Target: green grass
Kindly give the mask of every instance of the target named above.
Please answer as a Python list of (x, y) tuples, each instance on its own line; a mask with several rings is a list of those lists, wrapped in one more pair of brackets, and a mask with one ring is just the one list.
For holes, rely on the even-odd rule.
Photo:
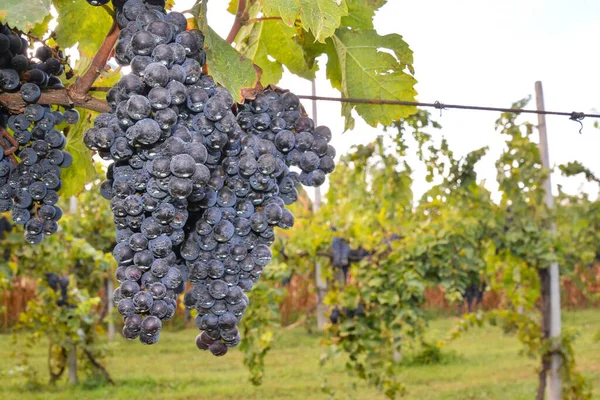
[[(51, 400), (56, 399), (153, 399), (223, 400), (228, 399), (283, 399), (287, 400), (328, 399), (321, 391), (322, 376), (326, 376), (330, 387), (337, 393), (340, 399), (385, 399), (382, 395), (362, 383), (352, 379), (344, 372), (343, 359), (323, 368), (319, 368), (320, 336), (307, 334), (302, 330), (280, 331), (274, 348), (268, 356), (263, 386), (255, 387), (247, 383), (247, 372), (242, 363), (242, 354), (236, 350), (219, 359), (194, 349), (195, 330), (190, 330), (162, 333), (160, 344), (150, 347), (142, 346), (137, 342), (128, 342), (119, 338), (111, 346), (112, 355), (104, 362), (118, 385), (89, 388), (83, 386), (68, 388), (63, 381), (53, 388), (45, 387), (27, 391), (24, 379), (13, 377), (0, 382), (0, 400), (29, 399)], [(458, 399), (463, 400), (504, 399), (532, 399), (535, 393), (537, 361), (519, 356), (520, 347), (515, 337), (503, 335), (498, 328), (475, 329), (448, 347), (440, 365), (411, 365), (400, 369), (399, 376), (408, 389), (407, 399)], [(565, 314), (564, 326), (578, 328), (581, 333), (576, 348), (579, 369), (592, 380), (595, 387), (600, 388), (600, 343), (593, 338), (600, 330), (600, 310), (586, 310)], [(0, 370), (5, 371), (14, 365), (10, 335), (0, 335)], [(453, 318), (433, 320), (429, 336), (433, 339), (441, 339), (453, 324)], [(43, 343), (34, 352), (31, 363), (40, 369), (41, 376), (45, 377), (47, 344)], [(595, 398), (600, 398), (600, 391), (595, 389)]]

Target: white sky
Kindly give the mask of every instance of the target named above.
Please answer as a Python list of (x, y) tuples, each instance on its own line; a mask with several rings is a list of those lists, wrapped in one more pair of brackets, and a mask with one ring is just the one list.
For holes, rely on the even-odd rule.
[[(600, 57), (597, 49), (600, 36), (600, 2), (595, 0), (506, 0), (499, 2), (468, 0), (427, 0), (411, 1), (390, 0), (376, 15), (375, 26), (380, 34), (397, 33), (402, 35), (414, 52), (418, 101), (508, 107), (511, 103), (534, 93), (535, 80), (543, 81), (546, 110), (591, 112), (600, 108)], [(490, 189), (495, 187), (495, 161), (502, 150), (502, 137), (492, 130), (499, 113), (452, 110), (445, 110), (440, 118), (437, 110), (430, 110), (443, 127), (439, 134), (447, 138), (456, 155), (461, 155), (486, 145), (490, 147), (489, 155), (478, 166), (479, 177), (486, 180)], [(578, 160), (600, 174), (600, 130), (592, 128), (592, 119), (585, 120), (583, 134), (579, 135), (579, 125), (565, 117), (549, 116), (547, 120), (552, 165)], [(369, 127), (358, 118), (356, 128), (351, 132), (344, 133), (339, 103), (320, 102), (318, 106), (318, 122), (329, 126), (334, 134), (333, 143), (339, 154), (345, 153), (353, 144), (371, 142), (381, 130)], [(209, 2), (209, 23), (223, 38), (227, 35), (234, 17), (226, 12), (226, 0)], [(310, 82), (287, 73), (279, 85), (299, 94), (311, 94)], [(584, 184), (584, 179), (565, 179), (555, 174), (552, 182), (562, 184), (567, 191), (574, 192), (580, 189), (596, 193), (595, 185)], [(317, 79), (317, 94), (327, 96), (339, 96), (325, 78), (323, 63)], [(422, 168), (414, 173), (416, 195), (427, 189)], [(190, 9), (194, 0), (177, 0), (176, 10)], [(311, 110), (311, 102), (305, 102), (306, 110)], [(533, 98), (528, 108), (536, 107)], [(537, 123), (537, 117), (527, 117)]]

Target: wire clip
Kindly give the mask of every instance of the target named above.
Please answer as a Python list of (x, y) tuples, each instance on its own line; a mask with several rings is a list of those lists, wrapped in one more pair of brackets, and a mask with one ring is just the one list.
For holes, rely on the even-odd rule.
[(442, 117), (442, 111), (447, 108), (446, 107), (444, 104), (438, 101), (436, 101), (435, 100), (434, 105), (435, 108), (440, 110), (440, 117)]
[(583, 126), (582, 122), (581, 122), (585, 117), (585, 113), (577, 112), (572, 112), (570, 117), (569, 119), (573, 121), (578, 122), (580, 125), (579, 133), (582, 134)]

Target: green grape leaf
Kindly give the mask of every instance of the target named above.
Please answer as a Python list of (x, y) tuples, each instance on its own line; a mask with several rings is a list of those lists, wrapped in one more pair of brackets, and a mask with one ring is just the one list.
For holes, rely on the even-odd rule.
[[(103, 71), (93, 84), (93, 87), (113, 87), (117, 84), (121, 77), (121, 71), (119, 67), (118, 69), (109, 71)], [(106, 99), (106, 91), (91, 91), (88, 93), (93, 96), (102, 100)]]
[(91, 65), (92, 59), (93, 58), (83, 55), (75, 62), (75, 65), (73, 66), (74, 76), (69, 80), (64, 79), (63, 83), (65, 85), (74, 83), (76, 81), (77, 77), (83, 75), (88, 69)]
[[(328, 76), (332, 81), (332, 86), (341, 88), (342, 96), (348, 98), (356, 98), (384, 100), (414, 101), (417, 93), (415, 89), (416, 79), (404, 70), (411, 71), (413, 59), (412, 52), (400, 35), (394, 34), (379, 36), (375, 30), (365, 30), (355, 31), (343, 29), (338, 29), (332, 40), (337, 58), (331, 61), (332, 65), (328, 65)], [(346, 129), (352, 129), (354, 122), (351, 112), (353, 108), (370, 126), (376, 126), (380, 123), (385, 126), (390, 126), (392, 122), (415, 113), (417, 107), (405, 106), (343, 103), (342, 112), (346, 119)]]
[(254, 64), (261, 68), (262, 73), (260, 80), (262, 85), (265, 86), (271, 84), (275, 85), (280, 81), (283, 75), (283, 67), (279, 62), (275, 61), (271, 61), (268, 56), (268, 52), (265, 46), (261, 43), (257, 48), (257, 51), (253, 60)]
[(298, 35), (295, 39), (302, 48), (307, 65), (312, 69), (318, 70), (318, 66), (316, 62), (316, 59), (323, 54), (327, 53), (327, 48), (333, 48), (330, 38), (324, 42), (320, 42), (316, 41), (313, 35), (309, 32), (303, 30), (302, 34)]
[(85, 132), (91, 125), (97, 113), (82, 109), (77, 109), (80, 114), (80, 122), (74, 125), (67, 126), (67, 141), (65, 150), (72, 154), (73, 160), (72, 165), (64, 170), (61, 176), (63, 184), (60, 195), (66, 198), (79, 195), (86, 184), (90, 182), (96, 174), (90, 151), (88, 150), (83, 141), (83, 137)]
[(282, 21), (289, 26), (293, 26), (299, 17), (305, 30), (310, 31), (314, 36), (317, 41), (322, 42), (327, 38), (333, 35), (335, 31), (340, 25), (342, 17), (348, 15), (348, 8), (345, 0), (262, 0), (264, 15), (271, 17), (281, 17)]
[(43, 21), (35, 25), (31, 31), (29, 33), (34, 37), (40, 39), (45, 35), (48, 30), (49, 24), (53, 17), (52, 15), (48, 14), (43, 20)]
[(284, 65), (294, 74), (307, 79), (313, 79), (316, 67), (309, 65), (303, 48), (296, 38), (300, 36), (297, 28), (287, 26), (281, 21), (264, 21), (252, 25), (252, 30), (247, 34), (241, 31), (239, 37), (248, 36), (237, 47), (245, 57), (252, 59), (254, 63), (262, 69), (263, 73), (260, 80), (263, 86), (271, 84), (277, 84), (282, 77)]
[(242, 89), (247, 88), (254, 88), (257, 83), (259, 78), (257, 72), (253, 66), (252, 61), (242, 55), (217, 34), (212, 28), (208, 27), (205, 31), (206, 36), (205, 45), (207, 57), (207, 64), (209, 72), (216, 82), (227, 88), (236, 102), (243, 102)]
[(281, 17), (283, 22), (290, 26), (294, 24), (296, 19), (300, 13), (300, 7), (299, 0), (262, 0), (263, 11), (266, 16), (273, 17)]
[(300, 18), (305, 29), (313, 33), (317, 41), (322, 42), (327, 38), (333, 35), (336, 29), (340, 26), (342, 17), (348, 14), (348, 9), (345, 0), (300, 0), (301, 6)]
[(342, 92), (342, 70), (339, 57), (332, 39), (328, 39), (326, 42), (325, 54), (326, 52), (328, 59), (326, 67), (326, 76), (330, 81), (332, 87)]
[(269, 84), (276, 84), (281, 78), (283, 74), (283, 67), (279, 62), (270, 60), (268, 57), (268, 51), (266, 45), (262, 39), (262, 35), (264, 24), (261, 23), (253, 25), (251, 30), (247, 37), (247, 40), (243, 42), (238, 46), (242, 55), (247, 58), (253, 60), (253, 63), (261, 68), (262, 74), (260, 79), (262, 84), (265, 86)]
[(302, 47), (296, 39), (302, 35), (297, 28), (287, 26), (282, 21), (263, 21), (262, 37), (269, 55), (278, 62), (284, 65), (294, 74), (307, 79), (313, 79), (315, 75), (315, 68), (309, 66)]
[[(253, 63), (260, 68), (262, 72), (260, 77), (261, 83), (265, 86), (269, 84), (276, 84), (281, 78), (283, 74), (283, 66), (276, 60), (269, 58), (268, 50), (265, 44), (263, 33), (265, 25), (262, 23), (257, 23), (243, 26), (236, 37), (236, 49), (245, 57), (252, 60)], [(259, 13), (260, 9), (259, 4), (253, 4), (247, 11), (250, 16), (254, 17)]]
[(55, 31), (57, 41), (61, 47), (70, 47), (78, 43), (78, 49), (81, 54), (91, 57), (95, 55), (106, 36), (106, 35), (112, 24), (112, 18), (106, 10), (102, 7), (90, 7), (88, 3), (84, 1), (68, 0), (54, 0), (54, 4), (58, 12), (58, 25)]
[(107, 71), (102, 71), (97, 79), (92, 86), (97, 87), (114, 87), (121, 78), (121, 68), (116, 68), (118, 69)]
[(343, 17), (341, 21), (342, 26), (346, 26), (358, 29), (373, 29), (373, 19), (375, 12), (385, 4), (388, 0), (346, 0), (348, 8), (348, 15)]
[(230, 0), (230, 2), (227, 9), (228, 12), (234, 15), (236, 14), (238, 6), (238, 0)]
[(8, 23), (10, 27), (13, 27), (26, 32), (33, 28), (35, 24), (43, 22), (46, 17), (50, 14), (51, 0), (3, 0), (0, 4), (0, 23)]

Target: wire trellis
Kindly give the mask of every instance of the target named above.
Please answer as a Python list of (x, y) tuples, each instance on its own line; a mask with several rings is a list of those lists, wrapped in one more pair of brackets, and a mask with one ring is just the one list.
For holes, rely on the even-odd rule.
[[(582, 120), (586, 118), (600, 118), (600, 114), (579, 112), (575, 111), (568, 112), (564, 111), (554, 111), (527, 109), (483, 106), (453, 104), (448, 104), (437, 101), (432, 103), (395, 100), (354, 98), (317, 96), (315, 95), (297, 95), (298, 98), (307, 100), (320, 101), (339, 102), (357, 104), (387, 105), (392, 106), (409, 106), (429, 108), (435, 108), (441, 111), (451, 109), (498, 112), (509, 113), (566, 116), (571, 120), (580, 123), (581, 127), (580, 134), (583, 128)], [(111, 87), (92, 87), (90, 91), (108, 91)]]

